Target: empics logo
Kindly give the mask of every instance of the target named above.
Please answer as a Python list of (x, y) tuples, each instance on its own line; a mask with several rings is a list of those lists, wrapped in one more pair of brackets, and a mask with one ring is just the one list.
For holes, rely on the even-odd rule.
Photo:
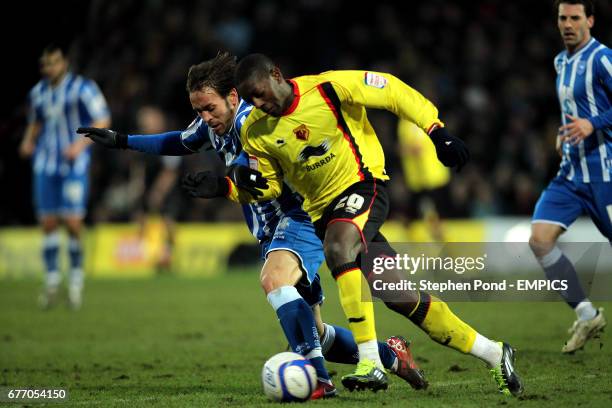
[(306, 162), (309, 158), (314, 157), (321, 156), (329, 151), (329, 144), (327, 140), (326, 140), (317, 146), (306, 146), (301, 152), (297, 158), (302, 162)]
[(304, 124), (301, 124), (293, 130), (293, 132), (298, 140), (306, 141), (308, 140), (310, 131), (309, 130)]

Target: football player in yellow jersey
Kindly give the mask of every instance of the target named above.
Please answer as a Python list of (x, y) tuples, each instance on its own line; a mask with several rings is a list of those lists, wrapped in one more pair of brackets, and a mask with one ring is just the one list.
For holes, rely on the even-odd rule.
[(400, 154), (405, 182), (411, 194), (408, 213), (411, 220), (419, 218), (423, 218), (431, 239), (440, 242), (444, 240), (440, 216), (445, 217), (445, 210), (450, 202), (448, 187), (451, 178), (450, 169), (438, 161), (435, 148), (428, 135), (414, 123), (401, 118), (398, 122), (398, 138)]
[[(287, 80), (268, 57), (253, 53), (242, 60), (236, 69), (236, 85), (242, 97), (257, 107), (243, 124), (241, 134), (243, 149), (251, 155), (251, 166), (256, 167), (268, 181), (268, 187), (257, 200), (274, 198), (281, 193), (283, 179), (305, 198), (304, 208), (312, 218), (318, 235), (323, 241), (326, 261), (338, 285), (341, 303), (358, 346), (360, 360), (355, 372), (341, 378), (348, 389), (383, 389), (387, 387), (386, 375), (378, 354), (373, 309), (369, 291), (362, 291), (363, 276), (369, 276), (369, 271), (361, 271), (360, 252), (373, 242), (387, 247), (383, 253), (393, 257), (395, 253), (379, 230), (387, 216), (389, 203), (385, 185), (386, 176), (383, 150), (366, 116), (366, 108), (386, 109), (414, 123), (427, 132), (434, 143), (439, 160), (447, 166), (461, 168), (470, 156), (463, 142), (446, 131), (435, 106), (419, 93), (392, 75), (360, 71), (334, 71)], [(513, 367), (514, 353), (509, 344), (494, 342), (481, 335), (451, 312), (446, 303), (424, 292), (404, 291), (400, 299), (384, 302), (388, 307), (408, 318), (425, 331), (435, 341), (480, 358), (488, 364), (501, 392), (505, 394), (519, 394), (522, 390), (521, 382)], [(242, 202), (254, 200), (251, 195), (238, 189), (230, 182), (228, 198)], [(387, 279), (399, 279), (388, 274)]]

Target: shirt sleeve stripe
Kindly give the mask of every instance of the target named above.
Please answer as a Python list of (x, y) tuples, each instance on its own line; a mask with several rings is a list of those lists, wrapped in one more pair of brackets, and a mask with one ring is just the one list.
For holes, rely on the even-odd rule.
[(346, 123), (346, 122), (341, 113), (341, 103), (339, 98), (330, 82), (325, 82), (317, 86), (320, 93), (330, 108), (336, 118), (338, 123), (338, 127), (342, 132), (344, 137), (347, 141), (353, 153), (356, 162), (358, 166), (358, 172), (360, 180), (373, 179), (372, 175), (368, 169), (368, 168), (363, 165), (363, 159), (358, 146)]

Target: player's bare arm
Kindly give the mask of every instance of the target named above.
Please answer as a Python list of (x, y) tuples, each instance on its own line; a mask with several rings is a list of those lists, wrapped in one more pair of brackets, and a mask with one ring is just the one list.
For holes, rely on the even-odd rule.
[(28, 124), (24, 133), (24, 136), (21, 143), (19, 147), (19, 153), (22, 158), (27, 158), (31, 157), (34, 152), (36, 145), (36, 141), (40, 133), (41, 128), (41, 124), (38, 122), (33, 122)]

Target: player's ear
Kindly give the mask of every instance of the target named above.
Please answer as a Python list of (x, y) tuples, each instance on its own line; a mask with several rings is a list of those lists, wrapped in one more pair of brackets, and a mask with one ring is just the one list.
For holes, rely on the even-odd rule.
[(594, 20), (594, 15), (592, 15), (588, 17), (587, 20), (588, 27), (591, 28), (594, 26), (595, 18)]
[(275, 81), (280, 83), (281, 82), (283, 81), (283, 77), (279, 67), (275, 66), (271, 71), (271, 76)]
[(230, 103), (233, 105), (231, 106), (235, 106), (238, 104), (239, 98), (238, 92), (236, 88), (232, 88), (229, 93)]

